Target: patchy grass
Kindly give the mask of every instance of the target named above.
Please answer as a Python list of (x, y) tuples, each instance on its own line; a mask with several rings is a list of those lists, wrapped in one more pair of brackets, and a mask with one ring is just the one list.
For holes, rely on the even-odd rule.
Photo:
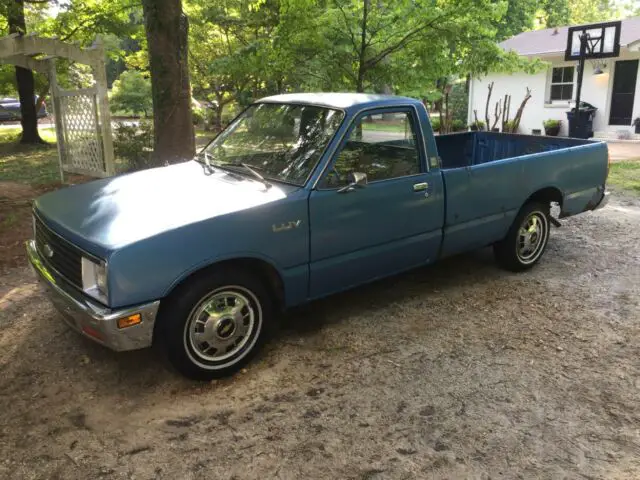
[(0, 219), (0, 227), (8, 229), (9, 228), (13, 228), (18, 222), (19, 218), (15, 211), (11, 211), (1, 218)]
[(629, 193), (640, 196), (640, 158), (630, 160), (612, 163), (608, 179), (608, 183), (614, 187)]
[(201, 128), (196, 128), (195, 131), (196, 138), (204, 137), (209, 138), (213, 138), (216, 134), (216, 132), (208, 130), (205, 130)]
[(371, 123), (363, 122), (362, 124), (364, 130), (374, 131), (391, 132), (397, 133), (396, 132), (405, 133), (405, 126), (396, 122), (383, 122), (379, 121)]
[(41, 137), (49, 144), (43, 145), (23, 145), (19, 143), (20, 128), (12, 129), (0, 129), (0, 180), (17, 182), (37, 185), (55, 182), (59, 180), (58, 154), (55, 142), (55, 132), (52, 128), (40, 129)]
[(195, 133), (195, 137), (196, 149), (198, 150), (202, 148), (208, 144), (217, 134), (217, 132), (200, 129), (196, 129)]

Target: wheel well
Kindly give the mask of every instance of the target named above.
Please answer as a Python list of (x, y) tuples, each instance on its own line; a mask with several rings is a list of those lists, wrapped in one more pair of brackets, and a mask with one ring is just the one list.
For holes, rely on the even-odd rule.
[(285, 303), (284, 284), (278, 271), (270, 264), (266, 261), (254, 258), (236, 258), (218, 262), (202, 268), (190, 274), (173, 287), (169, 295), (178, 288), (191, 280), (194, 276), (206, 275), (210, 271), (216, 269), (240, 268), (251, 272), (255, 272), (274, 296), (277, 309), (283, 309)]
[(524, 203), (524, 205), (533, 202), (538, 202), (545, 203), (551, 205), (552, 202), (558, 203), (561, 209), (562, 205), (563, 198), (562, 194), (560, 190), (554, 187), (548, 187), (539, 190), (532, 194)]

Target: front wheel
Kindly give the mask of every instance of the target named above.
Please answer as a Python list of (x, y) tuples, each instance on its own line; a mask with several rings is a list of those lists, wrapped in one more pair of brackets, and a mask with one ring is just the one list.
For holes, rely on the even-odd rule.
[(192, 279), (182, 286), (167, 299), (167, 306), (161, 313), (159, 328), (162, 342), (172, 365), (185, 376), (198, 380), (206, 380), (231, 375), (243, 367), (258, 351), (266, 336), (267, 326), (273, 314), (271, 298), (262, 282), (248, 271), (225, 269), (209, 271)]
[(525, 205), (518, 214), (504, 239), (494, 245), (494, 254), (499, 264), (505, 269), (516, 272), (526, 270), (532, 267), (540, 260), (547, 246), (550, 231), (549, 212), (549, 206), (538, 202), (534, 202)]

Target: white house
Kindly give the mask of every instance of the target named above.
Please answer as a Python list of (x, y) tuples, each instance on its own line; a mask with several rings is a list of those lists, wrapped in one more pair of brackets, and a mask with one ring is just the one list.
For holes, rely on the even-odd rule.
[[(551, 64), (547, 70), (531, 75), (524, 73), (505, 74), (491, 73), (481, 78), (473, 78), (470, 84), (468, 120), (470, 124), (474, 121), (474, 109), (478, 111), (478, 120), (484, 120), (488, 83), (494, 82), (489, 112), (492, 119), (496, 101), (503, 98), (506, 93), (511, 95), (510, 119), (512, 119), (525, 94), (526, 87), (530, 87), (532, 97), (524, 109), (519, 132), (529, 134), (538, 128), (544, 134), (543, 121), (549, 119), (562, 120), (560, 135), (568, 135), (567, 111), (574, 105), (577, 81), (577, 61), (564, 61), (567, 38), (568, 26), (522, 33), (501, 43), (501, 47), (529, 58), (538, 58)], [(593, 128), (595, 137), (606, 138), (616, 138), (620, 129), (633, 133), (632, 121), (640, 116), (640, 16), (622, 20), (620, 36), (620, 53), (619, 57), (586, 61), (585, 65), (581, 96), (581, 100), (597, 107)]]

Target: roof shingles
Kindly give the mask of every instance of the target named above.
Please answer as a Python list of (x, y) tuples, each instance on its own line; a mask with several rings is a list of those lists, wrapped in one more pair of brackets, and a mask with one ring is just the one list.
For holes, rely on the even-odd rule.
[[(508, 51), (512, 50), (516, 52), (520, 55), (550, 55), (563, 53), (566, 48), (568, 27), (554, 28), (524, 32), (500, 43), (501, 47)], [(634, 17), (622, 20), (621, 25), (621, 30), (620, 45), (623, 47), (640, 40), (640, 17)]]

